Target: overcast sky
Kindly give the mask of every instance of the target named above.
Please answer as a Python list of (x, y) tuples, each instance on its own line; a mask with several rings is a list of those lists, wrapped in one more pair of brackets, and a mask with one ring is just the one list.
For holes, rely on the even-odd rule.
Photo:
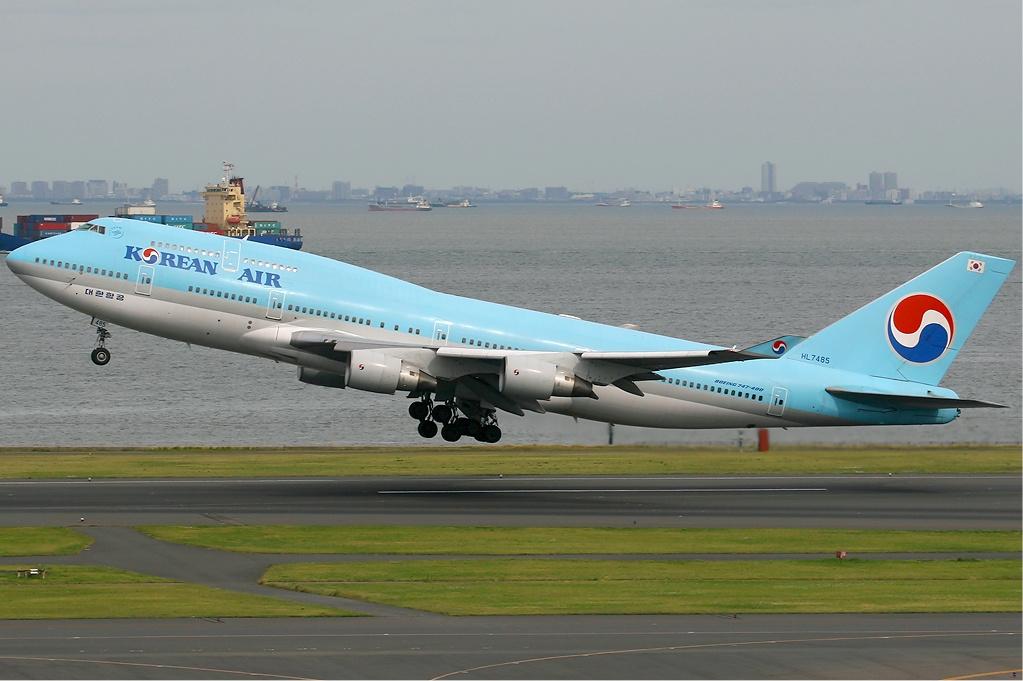
[(189, 189), (218, 177), (221, 159), (232, 160), (251, 182), (325, 187), (338, 178), (360, 186), (414, 182), (433, 187), (470, 184), (500, 188), (564, 184), (576, 190), (758, 185), (761, 161), (777, 162), (779, 188), (805, 180), (864, 182), (870, 170), (896, 170), (902, 185), (918, 188), (1021, 188), (1021, 21), (1019, 0), (954, 2), (935, 0), (724, 2), (439, 2), (334, 2), (247, 0), (6, 0), (0, 6), (0, 185), (16, 180), (107, 178), (147, 187), (157, 175), (171, 178), (172, 190)]

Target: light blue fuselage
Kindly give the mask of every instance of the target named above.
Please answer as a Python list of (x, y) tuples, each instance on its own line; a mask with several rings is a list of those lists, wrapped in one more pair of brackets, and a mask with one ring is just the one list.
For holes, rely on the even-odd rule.
[[(708, 350), (716, 346), (441, 293), (402, 280), (313, 254), (137, 221), (108, 218), (92, 221), (106, 231), (80, 231), (36, 242), (10, 253), (7, 264), (27, 283), (60, 302), (100, 320), (175, 339), (330, 370), (329, 360), (288, 349), (288, 335), (298, 329), (322, 329), (413, 345), (549, 352)], [(893, 409), (838, 399), (823, 389), (831, 385), (852, 385), (883, 391), (956, 397), (951, 390), (836, 369), (830, 356), (802, 356), (799, 347), (779, 359), (762, 359), (656, 372), (662, 380), (639, 383), (646, 396), (632, 395), (610, 385), (598, 388), (599, 400), (576, 397), (545, 400), (546, 410), (615, 423), (665, 427), (717, 427), (945, 423), (957, 417), (958, 409)]]

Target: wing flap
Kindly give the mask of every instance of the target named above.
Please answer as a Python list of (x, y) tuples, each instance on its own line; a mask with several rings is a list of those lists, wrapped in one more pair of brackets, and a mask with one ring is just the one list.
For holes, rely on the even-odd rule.
[(849, 400), (874, 404), (882, 404), (893, 407), (908, 409), (979, 408), (1006, 408), (1006, 405), (985, 401), (955, 398), (932, 395), (916, 395), (876, 392), (865, 390), (833, 386), (825, 388), (826, 392), (840, 398)]
[(770, 356), (743, 350), (734, 349), (697, 350), (691, 351), (640, 352), (583, 352), (578, 354), (582, 360), (610, 362), (647, 371), (655, 371), (758, 359), (775, 359)]

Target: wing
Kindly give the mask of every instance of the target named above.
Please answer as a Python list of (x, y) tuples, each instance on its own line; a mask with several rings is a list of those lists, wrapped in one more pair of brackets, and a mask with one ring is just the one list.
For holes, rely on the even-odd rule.
[(760, 359), (771, 359), (775, 357), (745, 350), (717, 348), (679, 351), (603, 352), (582, 350), (574, 352), (548, 352), (471, 348), (433, 343), (399, 343), (330, 330), (303, 330), (294, 332), (289, 339), (292, 347), (347, 362), (351, 360), (351, 354), (365, 351), (378, 352), (407, 361), (438, 380), (451, 395), (465, 395), (513, 413), (522, 414), (524, 410), (544, 412), (540, 402), (550, 398), (553, 393), (540, 389), (532, 393), (521, 385), (528, 377), (536, 387), (548, 378), (561, 390), (556, 395), (598, 399), (591, 386), (612, 386), (638, 396), (645, 395), (636, 382), (661, 379), (654, 371)]

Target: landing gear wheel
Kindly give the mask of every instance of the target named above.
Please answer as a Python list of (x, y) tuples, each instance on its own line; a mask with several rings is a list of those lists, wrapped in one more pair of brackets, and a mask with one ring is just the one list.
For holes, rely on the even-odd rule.
[(434, 421), (445, 424), (451, 421), (451, 419), (454, 414), (453, 409), (449, 406), (445, 404), (435, 405), (432, 411), (432, 417)]
[(432, 438), (438, 433), (438, 427), (436, 423), (432, 421), (421, 421), (417, 429), (421, 437), (428, 438)]
[(489, 443), (497, 443), (501, 438), (502, 433), (500, 429), (497, 425), (491, 424), (484, 427), (481, 434), (482, 441)]
[(453, 425), (461, 435), (473, 435), (470, 431), (472, 421), (468, 418), (464, 417), (459, 417), (454, 421)]
[(110, 361), (111, 357), (110, 351), (102, 347), (98, 347), (93, 350), (91, 354), (91, 359), (94, 364), (101, 366), (105, 365)]
[(466, 434), (475, 438), (479, 437), (482, 431), (482, 425), (480, 421), (472, 419), (467, 422), (466, 427)]
[(456, 442), (461, 438), (462, 434), (461, 429), (455, 424), (446, 424), (441, 429), (441, 435), (444, 440), (450, 442)]
[(408, 411), (409, 415), (413, 418), (420, 421), (424, 421), (428, 418), (430, 410), (428, 404), (423, 401), (419, 401), (409, 404)]

